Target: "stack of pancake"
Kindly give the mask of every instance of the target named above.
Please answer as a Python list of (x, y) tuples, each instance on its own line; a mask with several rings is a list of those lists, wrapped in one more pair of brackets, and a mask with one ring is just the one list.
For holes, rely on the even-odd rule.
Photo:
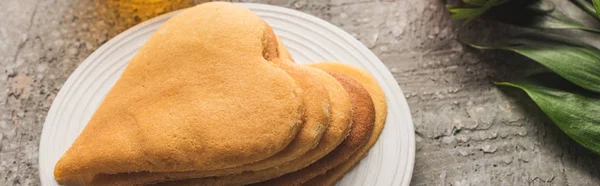
[(132, 60), (80, 135), (55, 166), (55, 177), (58, 183), (76, 185), (297, 185), (332, 185), (362, 159), (377, 140), (383, 128), (387, 110), (385, 95), (375, 80), (368, 72), (341, 63), (321, 62), (305, 65), (296, 64), (282, 43), (267, 24), (248, 9), (229, 3), (218, 2), (202, 4), (186, 10), (167, 21), (147, 42)]

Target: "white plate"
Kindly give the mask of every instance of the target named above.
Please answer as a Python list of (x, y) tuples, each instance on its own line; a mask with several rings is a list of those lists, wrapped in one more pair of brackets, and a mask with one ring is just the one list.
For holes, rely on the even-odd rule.
[[(275, 32), (279, 35), (297, 63), (308, 63), (322, 61), (337, 61), (363, 68), (371, 72), (381, 85), (387, 96), (388, 110), (386, 125), (380, 138), (366, 158), (340, 181), (338, 185), (409, 185), (413, 169), (415, 149), (414, 130), (409, 108), (402, 92), (394, 78), (383, 63), (367, 48), (346, 32), (325, 21), (310, 15), (286, 8), (259, 4), (242, 4), (241, 5), (250, 9), (272, 26)], [(42, 185), (58, 185), (55, 181), (53, 175), (54, 166), (63, 153), (67, 150), (82, 130), (105, 96), (119, 77), (130, 60), (145, 41), (167, 20), (181, 11), (178, 11), (162, 15), (131, 28), (110, 40), (93, 53), (73, 72), (57, 95), (52, 105), (45, 121), (41, 138), (39, 156), (40, 176)]]

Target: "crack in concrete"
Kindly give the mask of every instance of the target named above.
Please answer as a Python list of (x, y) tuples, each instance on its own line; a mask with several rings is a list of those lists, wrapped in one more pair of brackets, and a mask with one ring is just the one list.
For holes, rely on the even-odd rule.
[(40, 1), (38, 1), (40, 0), (36, 1), (36, 3), (34, 7), (34, 10), (29, 20), (29, 22), (28, 29), (26, 30), (30, 31), (32, 26), (34, 22), (34, 19), (38, 9), (38, 5)]
[[(29, 24), (27, 29), (27, 33), (29, 33), (34, 22), (35, 15), (37, 14), (38, 6), (38, 5), (40, 1), (38, 0), (35, 5), (32, 14), (29, 19)], [(27, 36), (26, 39), (24, 41), (20, 42), (18, 46), (17, 45), (17, 50), (13, 56), (13, 63), (15, 63), (21, 51), (25, 45), (29, 40), (29, 39)]]
[(19, 44), (17, 48), (17, 50), (13, 56), (13, 60), (11, 61), (14, 63), (16, 63), (18, 57), (21, 51), (24, 47), (25, 45), (29, 40), (29, 38), (26, 38), (25, 40), (20, 43)]
[(564, 148), (562, 149), (561, 150), (560, 157), (559, 161), (561, 166), (562, 171), (561, 172), (563, 179), (564, 177), (565, 182), (567, 185), (568, 186), (569, 186), (568, 178), (566, 172), (563, 159), (564, 157), (565, 152)]

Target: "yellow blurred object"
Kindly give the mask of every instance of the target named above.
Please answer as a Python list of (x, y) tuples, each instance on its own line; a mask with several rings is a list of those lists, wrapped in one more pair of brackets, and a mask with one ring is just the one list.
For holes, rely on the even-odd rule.
[(131, 0), (132, 2), (149, 3), (164, 2), (179, 2), (182, 0), (177, 0), (173, 1), (169, 0)]
[(193, 6), (197, 3), (201, 3), (204, 1), (184, 0), (107, 0), (106, 2), (110, 11), (111, 10), (114, 12), (111, 12), (113, 19), (120, 20), (132, 18), (136, 22), (138, 23), (157, 16), (162, 14), (181, 9), (186, 8)]

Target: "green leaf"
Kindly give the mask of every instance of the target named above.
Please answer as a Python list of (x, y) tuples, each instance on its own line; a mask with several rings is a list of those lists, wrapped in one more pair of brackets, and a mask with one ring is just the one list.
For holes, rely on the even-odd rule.
[(495, 84), (514, 87), (524, 90), (551, 120), (563, 131), (570, 137), (583, 146), (600, 155), (600, 98), (594, 97), (588, 97), (573, 93), (547, 87), (540, 84), (535, 81), (527, 80), (512, 83), (506, 82), (500, 82)]
[(589, 28), (577, 21), (567, 16), (563, 13), (555, 8), (555, 6), (550, 0), (505, 0), (492, 4), (494, 5), (487, 5), (480, 8), (485, 8), (485, 11), (476, 17), (481, 17), (484, 19), (492, 20), (508, 24), (531, 28), (552, 29), (577, 29), (600, 33), (600, 30)]
[(450, 17), (453, 19), (458, 20), (465, 20), (464, 23), (467, 23), (471, 21), (485, 12), (485, 9), (479, 8), (454, 8), (449, 10), (454, 14)]
[(585, 0), (571, 0), (571, 2), (572, 2), (586, 12), (594, 17), (598, 19), (599, 18), (596, 13), (595, 7), (591, 4), (589, 3)]
[(490, 19), (509, 24), (514, 24), (519, 26), (535, 28), (564, 29), (585, 29), (584, 25), (570, 18), (560, 11), (555, 9), (555, 5), (551, 2), (547, 0), (538, 0), (530, 1), (524, 0), (526, 1), (512, 1), (490, 11)]
[(473, 47), (481, 49), (499, 49), (513, 51), (530, 58), (543, 65), (573, 83), (585, 89), (595, 92), (600, 93), (600, 50), (594, 47), (581, 42), (573, 41), (572, 38), (568, 38), (543, 34), (526, 34), (498, 42), (496, 45), (486, 45), (476, 44), (461, 40), (460, 41)]
[(463, 0), (464, 3), (475, 6), (483, 6), (489, 1), (497, 1), (495, 0)]
[(596, 14), (596, 17), (600, 18), (600, 0), (592, 0), (595, 10)]
[(449, 7), (449, 12), (453, 13), (452, 18), (452, 19), (459, 20), (463, 20), (465, 24), (475, 19), (482, 15), (492, 7), (497, 6), (505, 2), (510, 1), (508, 0), (501, 0), (503, 1), (497, 0), (463, 0), (463, 2), (474, 7), (454, 7), (446, 6)]

